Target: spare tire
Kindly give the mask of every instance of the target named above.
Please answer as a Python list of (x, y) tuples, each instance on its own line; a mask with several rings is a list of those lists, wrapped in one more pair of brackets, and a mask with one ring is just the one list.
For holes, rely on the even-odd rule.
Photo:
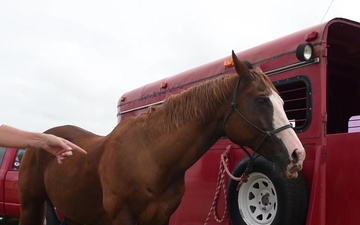
[[(259, 156), (255, 161), (247, 182), (242, 184), (237, 191), (238, 181), (230, 180), (228, 187), (227, 198), (227, 203), (230, 220), (232, 225), (282, 225), (286, 224), (297, 225), (305, 225), (308, 205), (308, 193), (303, 174), (299, 173), (298, 179), (290, 180), (280, 177), (273, 172), (273, 164), (264, 158)], [(236, 166), (232, 172), (234, 176), (241, 176), (245, 170), (249, 162), (249, 158), (245, 158)]]

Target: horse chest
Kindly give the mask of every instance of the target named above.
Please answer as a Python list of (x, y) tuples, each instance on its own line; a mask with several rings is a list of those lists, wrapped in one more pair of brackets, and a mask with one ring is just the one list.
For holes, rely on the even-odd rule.
[(148, 203), (143, 211), (140, 216), (140, 224), (165, 224), (168, 220), (173, 212), (174, 212), (180, 203), (183, 193), (183, 187), (178, 186), (176, 187), (172, 187), (167, 190), (157, 194), (153, 193), (149, 193)]

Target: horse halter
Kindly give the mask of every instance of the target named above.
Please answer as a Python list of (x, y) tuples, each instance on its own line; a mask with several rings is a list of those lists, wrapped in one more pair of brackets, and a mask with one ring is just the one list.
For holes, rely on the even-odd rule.
[(225, 118), (223, 124), (224, 128), (231, 114), (235, 111), (237, 114), (239, 116), (254, 128), (264, 134), (264, 135), (260, 142), (254, 151), (252, 155), (248, 152), (244, 146), (240, 145), (239, 145), (250, 158), (250, 162), (248, 166), (247, 170), (251, 170), (252, 165), (254, 160), (258, 157), (259, 157), (258, 151), (263, 143), (269, 138), (273, 136), (273, 135), (282, 131), (289, 128), (293, 129), (293, 125), (291, 123), (278, 128), (273, 130), (264, 130), (260, 128), (244, 116), (237, 108), (237, 104), (236, 102), (238, 94), (238, 90), (240, 83), (241, 79), (239, 75), (236, 82), (236, 84), (235, 89), (233, 93), (232, 100), (230, 105), (231, 109)]

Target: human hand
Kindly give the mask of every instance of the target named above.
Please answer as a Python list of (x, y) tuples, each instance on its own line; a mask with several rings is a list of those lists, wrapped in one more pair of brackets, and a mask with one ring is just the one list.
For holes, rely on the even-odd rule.
[(42, 148), (55, 156), (56, 156), (58, 162), (60, 165), (63, 161), (65, 159), (69, 156), (73, 155), (72, 151), (76, 151), (80, 153), (87, 154), (87, 152), (83, 149), (71, 142), (65, 139), (49, 134), (44, 134), (45, 136), (45, 140), (44, 144)]

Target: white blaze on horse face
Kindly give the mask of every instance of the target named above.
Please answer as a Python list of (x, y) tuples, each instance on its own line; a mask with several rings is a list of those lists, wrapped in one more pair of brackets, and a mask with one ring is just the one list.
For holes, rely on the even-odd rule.
[[(293, 129), (286, 129), (275, 134), (277, 137), (282, 140), (288, 151), (290, 158), (291, 163), (288, 166), (288, 175), (290, 178), (298, 175), (295, 173), (301, 169), (306, 155), (305, 150), (298, 137)], [(270, 99), (273, 105), (274, 111), (274, 116), (273, 120), (274, 124), (274, 129), (277, 129), (281, 127), (290, 123), (285, 113), (283, 105), (284, 103), (280, 96), (273, 90), (271, 96), (270, 94)], [(295, 160), (294, 155), (296, 158)]]

